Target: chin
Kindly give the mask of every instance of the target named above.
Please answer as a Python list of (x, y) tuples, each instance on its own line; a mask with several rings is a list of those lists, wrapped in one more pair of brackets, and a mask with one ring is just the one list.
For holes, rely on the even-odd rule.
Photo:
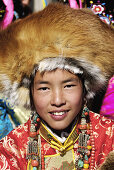
[(69, 126), (67, 124), (65, 127), (65, 124), (64, 126), (62, 122), (61, 126), (58, 122), (57, 124), (53, 124), (49, 125), (52, 129), (59, 131), (63, 130)]

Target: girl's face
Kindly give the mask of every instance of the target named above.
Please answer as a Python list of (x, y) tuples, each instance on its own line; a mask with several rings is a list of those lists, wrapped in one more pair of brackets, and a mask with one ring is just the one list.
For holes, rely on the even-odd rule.
[(56, 130), (62, 130), (69, 126), (70, 124), (79, 112), (81, 110), (82, 102), (83, 91), (82, 84), (79, 78), (75, 75), (67, 71), (58, 69), (56, 71), (46, 72), (42, 75), (38, 72), (36, 74), (34, 81), (34, 85), (32, 91), (33, 99), (35, 107), (37, 112), (44, 121), (52, 128)]

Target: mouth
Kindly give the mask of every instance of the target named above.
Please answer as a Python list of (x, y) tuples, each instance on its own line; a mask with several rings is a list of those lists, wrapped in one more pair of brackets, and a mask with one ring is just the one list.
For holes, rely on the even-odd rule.
[(66, 110), (62, 111), (53, 111), (48, 113), (51, 114), (53, 116), (57, 117), (61, 117), (65, 115), (69, 112), (69, 110)]

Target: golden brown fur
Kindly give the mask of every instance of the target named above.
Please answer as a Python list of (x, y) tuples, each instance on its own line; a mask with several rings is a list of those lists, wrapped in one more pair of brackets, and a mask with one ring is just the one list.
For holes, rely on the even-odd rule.
[(5, 91), (4, 81), (10, 80), (10, 85), (14, 83), (14, 82), (18, 84), (19, 88), (24, 89), (20, 84), (24, 76), (30, 76), (33, 66), (41, 60), (46, 57), (56, 57), (61, 55), (69, 57), (83, 58), (89, 61), (98, 66), (101, 70), (108, 78), (112, 76), (114, 72), (114, 66), (113, 68), (114, 58), (114, 32), (112, 28), (104, 23), (95, 15), (88, 9), (81, 9), (75, 10), (61, 4), (51, 4), (42, 11), (33, 14), (17, 22), (12, 23), (7, 29), (0, 32), (0, 89)]

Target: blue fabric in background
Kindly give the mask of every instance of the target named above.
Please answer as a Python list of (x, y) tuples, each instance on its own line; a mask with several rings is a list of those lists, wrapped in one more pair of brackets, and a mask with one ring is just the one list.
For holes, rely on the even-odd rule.
[(15, 113), (13, 109), (13, 107), (12, 109), (8, 102), (2, 99), (0, 99), (0, 139), (2, 139), (4, 137), (9, 134), (9, 132), (13, 130), (14, 129), (13, 125), (14, 123), (15, 127), (19, 125), (20, 123), (16, 120), (14, 114), (15, 116)]

